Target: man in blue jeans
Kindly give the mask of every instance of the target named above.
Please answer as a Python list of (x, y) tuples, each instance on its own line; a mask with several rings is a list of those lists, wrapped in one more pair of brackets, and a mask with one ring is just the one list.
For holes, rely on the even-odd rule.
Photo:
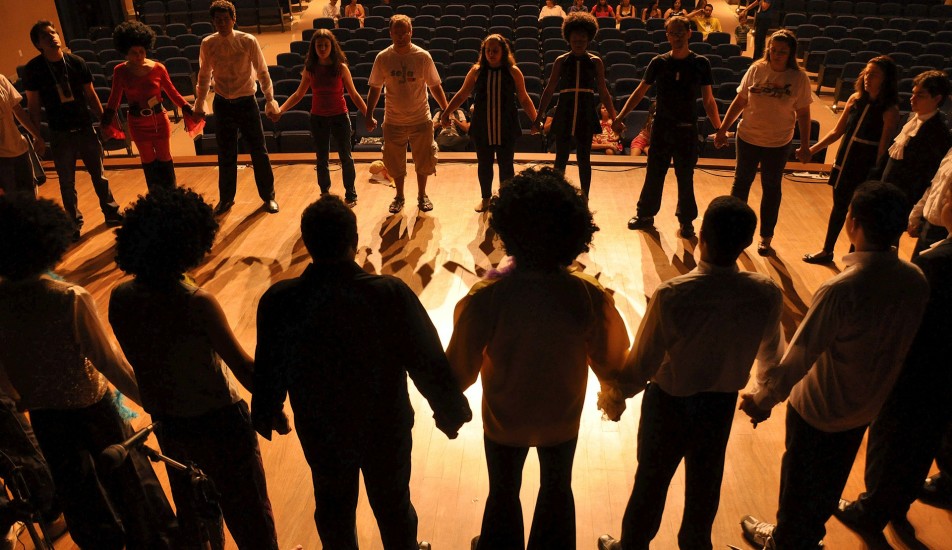
[(213, 111), (218, 124), (217, 136), (219, 176), (219, 202), (215, 209), (215, 215), (224, 215), (234, 204), (237, 182), (238, 135), (239, 131), (249, 147), (255, 179), (264, 210), (270, 213), (277, 213), (279, 209), (274, 190), (274, 177), (265, 143), (260, 114), (255, 96), (257, 88), (256, 80), (260, 82), (268, 113), (275, 113), (279, 109), (273, 98), (273, 88), (265, 58), (254, 35), (234, 30), (236, 15), (235, 6), (226, 0), (215, 0), (209, 8), (210, 17), (217, 32), (206, 37), (202, 42), (200, 52), (200, 65), (194, 112), (200, 116), (204, 115), (206, 97), (209, 91), (211, 79), (215, 78), (215, 97), (213, 103)]
[(40, 127), (41, 115), (44, 108), (51, 133), (51, 146), (54, 163), (58, 176), (64, 208), (75, 224), (74, 240), (78, 240), (84, 220), (78, 208), (75, 185), (76, 159), (81, 159), (89, 173), (108, 227), (121, 226), (122, 218), (103, 172), (102, 147), (93, 125), (94, 121), (102, 116), (103, 109), (92, 83), (92, 75), (82, 58), (63, 52), (60, 37), (50, 21), (39, 21), (30, 30), (31, 41), (41, 54), (29, 61), (24, 70), (23, 78), (27, 96), (30, 118), (36, 127)]

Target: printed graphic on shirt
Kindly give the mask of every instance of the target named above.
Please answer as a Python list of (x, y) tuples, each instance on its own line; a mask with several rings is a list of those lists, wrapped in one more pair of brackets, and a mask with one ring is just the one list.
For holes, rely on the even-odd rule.
[(792, 95), (791, 88), (792, 84), (781, 84), (768, 81), (758, 86), (759, 85), (752, 86), (748, 91), (753, 94), (758, 94), (765, 97), (779, 98)]
[(405, 63), (401, 62), (401, 68), (397, 69), (391, 70), (390, 76), (398, 79), (396, 83), (401, 84), (414, 83), (417, 79), (412, 69), (408, 69)]

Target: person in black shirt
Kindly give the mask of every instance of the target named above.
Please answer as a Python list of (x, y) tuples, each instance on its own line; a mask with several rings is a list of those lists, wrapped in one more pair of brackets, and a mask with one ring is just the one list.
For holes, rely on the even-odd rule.
[(356, 513), (359, 473), (363, 473), (367, 495), (376, 518), (384, 548), (417, 548), (417, 516), (409, 497), (413, 415), (407, 388), (407, 374), (432, 407), (437, 427), (452, 439), (473, 414), (451, 371), (437, 333), (425, 309), (408, 286), (395, 277), (367, 274), (354, 262), (357, 246), (356, 216), (338, 196), (327, 195), (305, 209), (301, 222), (303, 242), (313, 260), (301, 277), (275, 283), (261, 298), (258, 310), (258, 342), (255, 359), (252, 417), (257, 432), (269, 440), (276, 421), (282, 419), (284, 398), (290, 397), (297, 434), (311, 470), (316, 504), (315, 521), (324, 548), (357, 550)]
[(52, 155), (58, 176), (64, 208), (75, 224), (74, 240), (78, 239), (84, 220), (78, 208), (75, 184), (76, 159), (80, 157), (89, 173), (108, 227), (120, 226), (122, 218), (103, 172), (102, 147), (93, 125), (94, 121), (102, 116), (102, 106), (92, 84), (92, 75), (82, 58), (63, 52), (59, 35), (50, 21), (39, 21), (31, 28), (30, 37), (33, 44), (41, 53), (26, 64), (23, 77), (31, 120), (38, 128), (41, 120), (41, 109), (45, 109), (50, 130)]
[(693, 222), (698, 214), (693, 185), (693, 173), (698, 157), (699, 144), (696, 110), (696, 99), (701, 96), (707, 116), (716, 130), (720, 125), (720, 118), (712, 90), (713, 78), (709, 61), (704, 57), (691, 52), (688, 47), (692, 31), (688, 19), (682, 16), (673, 16), (665, 21), (666, 36), (673, 49), (669, 52), (658, 55), (649, 63), (642, 81), (629, 98), (614, 122), (612, 130), (621, 135), (624, 130), (623, 120), (640, 102), (651, 86), (657, 85), (657, 103), (651, 138), (651, 153), (648, 158), (644, 185), (637, 206), (637, 215), (628, 221), (628, 228), (633, 230), (654, 227), (654, 217), (660, 209), (664, 179), (673, 157), (678, 186), (678, 203), (676, 214), (680, 223), (682, 237), (690, 239), (695, 236)]

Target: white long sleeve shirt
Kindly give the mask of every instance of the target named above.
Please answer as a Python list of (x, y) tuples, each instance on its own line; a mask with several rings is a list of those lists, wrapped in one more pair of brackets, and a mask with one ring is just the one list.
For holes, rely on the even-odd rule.
[(215, 94), (227, 99), (233, 99), (254, 95), (257, 89), (256, 80), (260, 83), (262, 93), (268, 102), (273, 101), (273, 87), (266, 60), (254, 35), (235, 30), (225, 37), (217, 33), (210, 35), (202, 41), (199, 59), (200, 63), (196, 99), (196, 104), (202, 105), (209, 90), (211, 79), (214, 78)]
[(936, 173), (930, 185), (925, 191), (922, 197), (914, 206), (909, 218), (910, 224), (917, 225), (923, 218), (933, 225), (942, 225), (941, 218), (941, 211), (944, 204), (944, 197), (947, 190), (952, 184), (952, 149), (950, 149), (942, 160)]
[(813, 303), (792, 339), (779, 366), (762, 366), (758, 371), (754, 400), (758, 407), (765, 410), (789, 397), (791, 406), (814, 428), (827, 432), (839, 432), (864, 426), (873, 420), (890, 393), (902, 367), (907, 352), (918, 329), (928, 296), (928, 285), (920, 270), (912, 264), (899, 259), (895, 250), (887, 252), (855, 252), (845, 257), (846, 269), (822, 285), (815, 294)]

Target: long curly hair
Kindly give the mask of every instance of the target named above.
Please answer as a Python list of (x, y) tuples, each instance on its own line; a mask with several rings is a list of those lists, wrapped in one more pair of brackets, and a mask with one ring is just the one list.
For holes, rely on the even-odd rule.
[(58, 204), (46, 199), (35, 200), (31, 197), (0, 196), (0, 268), (0, 278), (11, 280), (22, 280), (37, 276), (56, 265), (70, 245), (75, 227), (65, 212)]
[(515, 176), (501, 187), (498, 199), (491, 207), (490, 227), (498, 233), (508, 254), (514, 257), (519, 270), (525, 268), (548, 271), (564, 268), (572, 263), (578, 255), (589, 250), (595, 232), (599, 230), (585, 199), (577, 189), (570, 185), (561, 173), (547, 167), (538, 170), (532, 169), (525, 170)]
[[(876, 102), (887, 107), (898, 105), (899, 101), (898, 88), (898, 69), (893, 59), (888, 56), (884, 55), (875, 57), (868, 62), (866, 66), (873, 65), (878, 67), (884, 74), (883, 82), (878, 96)], [(869, 93), (865, 88), (864, 79), (866, 68), (855, 81), (855, 91), (864, 99), (869, 98)]]
[(499, 34), (491, 34), (485, 37), (481, 45), (479, 58), (477, 64), (480, 68), (489, 67), (489, 63), (487, 58), (486, 51), (487, 45), (492, 42), (498, 43), (502, 51), (502, 56), (501, 64), (505, 67), (513, 67), (516, 63), (511, 50), (510, 44), (506, 38)]
[(330, 57), (333, 63), (333, 69), (334, 73), (339, 75), (341, 72), (341, 66), (347, 64), (346, 56), (335, 36), (327, 29), (317, 29), (311, 39), (305, 59), (305, 68), (309, 73), (313, 74), (320, 62), (317, 54), (315, 50), (317, 40), (322, 39), (330, 40), (331, 48)]
[(199, 265), (211, 248), (219, 227), (211, 207), (200, 195), (189, 189), (176, 188), (153, 192), (139, 199), (124, 212), (124, 224), (116, 233), (116, 262), (120, 269), (136, 277), (138, 281), (155, 286), (171, 285), (182, 279), (185, 272)]
[(143, 47), (147, 52), (153, 49), (156, 38), (156, 34), (153, 29), (139, 21), (126, 21), (119, 24), (113, 31), (113, 41), (115, 49), (125, 56), (132, 47), (139, 46)]

